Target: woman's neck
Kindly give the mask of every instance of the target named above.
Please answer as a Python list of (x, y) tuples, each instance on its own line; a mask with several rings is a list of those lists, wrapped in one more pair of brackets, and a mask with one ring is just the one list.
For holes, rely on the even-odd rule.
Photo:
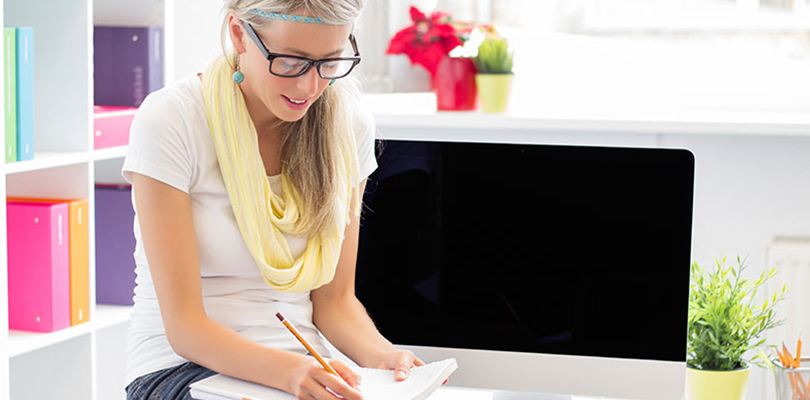
[(276, 127), (280, 119), (272, 113), (256, 94), (252, 92), (249, 86), (245, 85), (240, 85), (246, 104), (250, 116), (259, 135), (261, 136), (269, 134), (276, 130)]
[[(276, 116), (271, 113), (261, 101), (259, 101), (257, 96), (251, 92), (249, 88), (240, 86), (240, 90), (241, 90), (245, 99), (247, 108), (259, 136), (261, 137), (270, 135), (271, 137), (279, 120)], [(203, 73), (196, 73), (201, 82), (203, 78)]]

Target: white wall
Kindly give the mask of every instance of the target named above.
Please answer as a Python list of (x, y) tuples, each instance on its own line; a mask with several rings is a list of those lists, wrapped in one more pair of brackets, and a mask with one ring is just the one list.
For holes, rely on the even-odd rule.
[(169, 3), (166, 12), (166, 18), (172, 20), (171, 31), (166, 32), (167, 41), (165, 50), (174, 54), (173, 65), (166, 66), (166, 83), (168, 84), (199, 72), (203, 72), (209, 61), (222, 53), (220, 34), (221, 19), (220, 12), (222, 5), (222, 0), (174, 0)]
[(752, 273), (763, 270), (766, 244), (776, 235), (810, 235), (810, 137), (730, 136), (665, 135), (660, 140), (661, 146), (690, 148), (696, 155), (696, 169), (693, 256), (699, 262), (708, 263), (718, 254), (750, 254)]

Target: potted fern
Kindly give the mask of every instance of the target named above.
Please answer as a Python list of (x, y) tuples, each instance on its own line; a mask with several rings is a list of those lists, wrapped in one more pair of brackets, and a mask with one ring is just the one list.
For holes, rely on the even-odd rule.
[(688, 327), (688, 344), (686, 386), (686, 400), (742, 400), (745, 396), (751, 365), (766, 366), (769, 361), (765, 351), (768, 347), (762, 337), (763, 333), (781, 324), (776, 318), (776, 305), (784, 299), (786, 287), (764, 298), (763, 303), (756, 303), (758, 294), (763, 287), (776, 273), (776, 269), (764, 270), (756, 280), (744, 278), (743, 273), (747, 267), (745, 259), (737, 258), (736, 265), (727, 263), (726, 256), (715, 261), (715, 268), (710, 271), (704, 270), (694, 261), (691, 268)]
[(485, 113), (497, 113), (506, 111), (513, 78), (513, 54), (509, 49), (509, 43), (506, 39), (494, 34), (488, 34), (479, 46), (477, 55), (473, 60), (477, 69), (476, 84), (481, 102), (482, 108)]

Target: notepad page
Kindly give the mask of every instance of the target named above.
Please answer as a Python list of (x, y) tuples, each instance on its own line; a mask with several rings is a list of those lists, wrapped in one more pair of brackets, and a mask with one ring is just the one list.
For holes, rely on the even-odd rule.
[[(413, 368), (405, 381), (399, 382), (394, 379), (394, 371), (363, 368), (356, 370), (361, 377), (361, 390), (364, 400), (424, 400), (439, 387), (457, 367), (456, 359), (449, 359)], [(280, 390), (218, 374), (190, 385), (192, 397), (199, 400), (224, 400), (248, 398), (252, 400), (295, 400), (295, 396)]]
[(424, 366), (413, 368), (405, 381), (398, 382), (395, 378), (394, 371), (362, 368), (358, 369), (358, 374), (362, 376), (361, 385), (361, 390), (364, 400), (422, 400), (426, 398), (442, 384), (457, 367), (456, 359), (448, 359), (428, 364)]

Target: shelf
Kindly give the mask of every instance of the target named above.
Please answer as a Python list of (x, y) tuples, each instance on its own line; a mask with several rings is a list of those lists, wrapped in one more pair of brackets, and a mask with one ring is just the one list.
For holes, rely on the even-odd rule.
[[(176, 35), (176, 32), (191, 32), (199, 21), (217, 22), (220, 8), (217, 4), (201, 7), (185, 7), (174, 0), (47, 0), (37, 3), (20, 0), (0, 0), (0, 17), (7, 26), (30, 26), (35, 30), (34, 99), (35, 133), (34, 160), (0, 164), (4, 179), (0, 181), (0, 195), (61, 199), (88, 199), (88, 293), (90, 301), (89, 322), (50, 333), (39, 333), (8, 329), (7, 249), (0, 250), (0, 389), (0, 400), (35, 400), (51, 398), (66, 400), (124, 400), (125, 394), (121, 388), (126, 370), (126, 334), (130, 324), (132, 306), (94, 305), (96, 272), (94, 255), (96, 238), (103, 233), (95, 231), (95, 183), (117, 183), (122, 180), (121, 171), (129, 146), (94, 149), (94, 26), (99, 25), (131, 26), (162, 25), (164, 85), (174, 82), (176, 50), (193, 57), (183, 57), (184, 76), (189, 75), (221, 51), (214, 40), (199, 40), (199, 35)], [(214, 29), (202, 36), (218, 39), (219, 31)], [(182, 14), (174, 13), (175, 8), (193, 10)], [(6, 236), (4, 211), (0, 218)], [(0, 93), (6, 84), (0, 80)], [(181, 18), (184, 25), (177, 26)]]
[(90, 322), (75, 326), (51, 333), (41, 333), (9, 330), (9, 341), (8, 356), (13, 357), (69, 340), (87, 334), (91, 332), (110, 327), (129, 321), (132, 308), (131, 306), (97, 305), (95, 316), (91, 316)]
[(107, 160), (123, 158), (126, 156), (127, 152), (128, 146), (123, 146), (95, 150), (92, 153), (92, 159), (95, 161)]
[(41, 333), (9, 330), (8, 354), (10, 358), (46, 347), (88, 334), (90, 333), (92, 327), (90, 322), (75, 326), (51, 333)]
[(59, 167), (86, 163), (89, 159), (87, 152), (37, 152), (34, 159), (30, 160), (11, 163), (5, 165), (6, 175), (25, 172), (36, 171)]

